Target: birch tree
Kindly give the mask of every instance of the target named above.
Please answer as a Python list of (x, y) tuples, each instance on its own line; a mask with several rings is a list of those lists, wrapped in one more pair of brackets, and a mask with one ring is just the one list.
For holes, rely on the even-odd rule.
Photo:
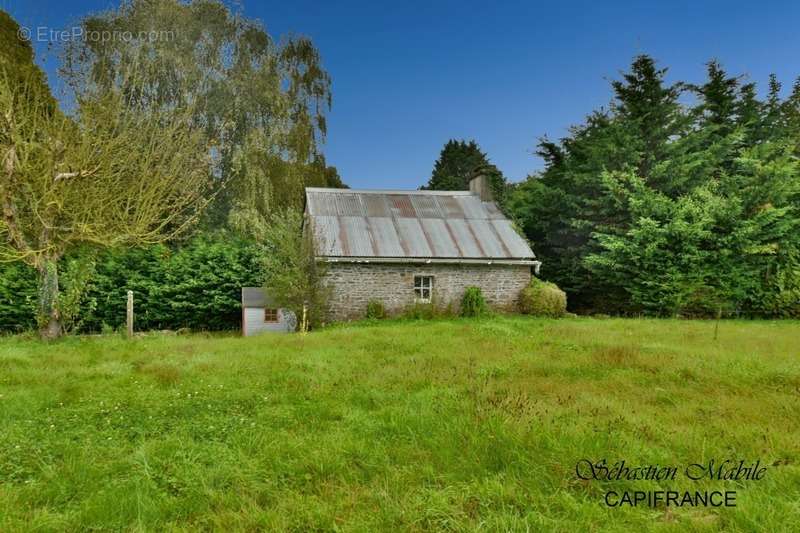
[[(139, 109), (166, 106), (177, 109), (192, 105), (194, 125), (204, 132), (215, 155), (213, 173), (224, 186), (206, 217), (212, 227), (224, 223), (239, 210), (267, 221), (271, 210), (302, 206), (304, 186), (326, 186), (328, 168), (321, 150), (327, 131), (326, 114), (331, 104), (331, 79), (323, 67), (319, 51), (308, 37), (287, 35), (275, 40), (260, 21), (246, 18), (235, 5), (217, 0), (130, 0), (115, 8), (81, 18), (80, 24), (87, 34), (130, 35), (131, 39), (80, 39), (65, 43), (61, 73), (68, 86), (80, 96), (114, 88), (123, 92), (126, 106)], [(132, 67), (142, 72), (134, 87), (123, 74)], [(141, 54), (131, 53), (136, 49), (145, 51)]]
[[(123, 104), (120, 92), (109, 90), (92, 98), (79, 100), (75, 116), (67, 116), (58, 109), (41, 77), (30, 73), (37, 73), (29, 43), (17, 41), (15, 47), (28, 50), (27, 63), (0, 52), (0, 260), (24, 261), (39, 272), (39, 321), (41, 337), (49, 339), (62, 335), (58, 261), (77, 246), (90, 245), (103, 247), (147, 244), (164, 241), (187, 229), (209, 201), (209, 165), (208, 150), (201, 137), (190, 127), (189, 112), (151, 109), (133, 112)], [(127, 73), (134, 84), (136, 72)]]

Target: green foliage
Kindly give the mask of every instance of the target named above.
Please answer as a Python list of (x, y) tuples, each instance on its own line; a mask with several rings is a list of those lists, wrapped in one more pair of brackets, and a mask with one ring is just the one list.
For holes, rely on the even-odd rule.
[(488, 308), (480, 288), (472, 286), (466, 288), (461, 300), (460, 313), (462, 317), (479, 317), (488, 314)]
[(408, 306), (403, 310), (402, 317), (406, 319), (415, 320), (430, 320), (444, 318), (451, 318), (457, 315), (453, 309), (452, 302), (445, 305), (440, 304), (435, 297), (429, 302), (416, 301)]
[[(213, 228), (225, 223), (233, 211), (252, 210), (267, 218), (272, 210), (298, 207), (303, 202), (303, 186), (340, 186), (336, 169), (327, 165), (320, 148), (327, 133), (326, 113), (331, 105), (331, 80), (322, 63), (319, 51), (307, 37), (297, 35), (271, 36), (261, 22), (245, 17), (240, 7), (217, 0), (186, 2), (178, 0), (132, 0), (112, 9), (86, 16), (79, 22), (87, 33), (93, 31), (128, 32), (134, 39), (80, 39), (66, 43), (61, 74), (80, 97), (115, 88), (126, 94), (126, 105), (132, 109), (191, 108), (196, 130), (203, 133), (214, 167), (211, 173), (219, 193), (207, 215), (206, 225)], [(136, 86), (130, 86), (126, 72), (133, 67), (144, 75)]]
[(82, 317), (89, 316), (96, 310), (96, 300), (87, 298), (90, 285), (95, 273), (95, 262), (92, 252), (88, 251), (66, 259), (60, 281), (64, 288), (59, 293), (59, 308), (61, 315), (61, 323), (65, 331), (79, 330), (82, 322)]
[(3, 76), (7, 76), (11, 87), (24, 86), (30, 88), (26, 97), (43, 100), (49, 113), (54, 113), (57, 109), (56, 101), (51, 95), (44, 72), (35, 64), (33, 48), (29, 40), (21, 38), (20, 26), (6, 11), (0, 10), (0, 68), (3, 72)]
[[(394, 532), (453, 531), (621, 531), (788, 532), (799, 522), (797, 448), (800, 437), (798, 390), (797, 321), (720, 321), (719, 342), (712, 342), (712, 322), (627, 319), (554, 321), (527, 317), (499, 317), (488, 320), (396, 321), (343, 326), (309, 334), (257, 337), (149, 334), (130, 342), (118, 336), (69, 338), (54, 346), (16, 337), (0, 339), (0, 451), (0, 522), (4, 531), (193, 531), (197, 530)], [(716, 457), (709, 451), (768, 463), (765, 479), (743, 483), (712, 480), (692, 481), (679, 473), (666, 489), (678, 491), (737, 490), (737, 506), (719, 510), (677, 509), (668, 514), (644, 505), (609, 510), (602, 501), (605, 491), (659, 490), (656, 483), (622, 479), (596, 489), (575, 481), (575, 463), (581, 458), (620, 458), (630, 467), (651, 464), (687, 465)]]
[[(739, 77), (729, 77), (717, 62), (708, 63), (708, 79), (704, 84), (665, 83), (666, 69), (657, 69), (651, 57), (639, 56), (621, 80), (612, 83), (615, 98), (607, 111), (594, 112), (560, 144), (543, 139), (538, 150), (547, 163), (544, 171), (516, 187), (507, 205), (544, 261), (542, 274), (560, 285), (569, 293), (571, 307), (578, 310), (674, 316), (710, 316), (732, 313), (754, 316), (800, 316), (800, 166), (800, 82), (785, 101), (779, 98), (780, 84), (772, 76), (766, 101), (759, 101), (753, 84), (742, 85)], [(696, 101), (687, 108), (678, 104), (679, 96), (695, 95)]]
[(565, 315), (567, 306), (567, 300), (566, 293), (560, 289), (554, 283), (542, 281), (534, 277), (531, 281), (530, 285), (521, 291), (519, 298), (520, 311), (525, 314), (555, 318), (561, 317)]
[[(129, 249), (114, 249), (97, 254), (89, 249), (65, 258), (59, 267), (63, 272), (61, 298), (62, 319), (67, 329), (83, 332), (113, 331), (125, 327), (127, 291), (133, 290), (136, 329), (140, 331), (188, 328), (194, 330), (233, 330), (239, 328), (241, 317), (241, 286), (260, 286), (264, 281), (260, 246), (226, 233), (198, 236), (176, 248), (159, 245)], [(35, 326), (37, 273), (34, 269), (15, 263), (0, 266), (0, 332), (11, 332), (29, 329)]]
[(366, 311), (366, 319), (382, 319), (386, 318), (386, 311), (382, 301), (378, 300), (369, 300)]
[(193, 330), (202, 329), (215, 330), (238, 329), (241, 318), (241, 286), (263, 286), (264, 274), (261, 263), (263, 250), (254, 243), (237, 238), (224, 232), (213, 237), (201, 236), (171, 255), (163, 284), (157, 292), (158, 299), (169, 305), (162, 316), (169, 319), (169, 329), (189, 328)]
[(148, 55), (141, 48), (131, 47), (125, 52), (130, 64), (117, 72), (125, 87), (109, 84), (81, 94), (70, 117), (60, 112), (34, 64), (29, 44), (7, 34), (13, 27), (4, 14), (0, 20), (1, 40), (12, 48), (0, 51), (0, 152), (2, 159), (0, 186), (0, 259), (24, 261), (38, 270), (40, 280), (38, 321), (43, 338), (61, 336), (69, 310), (59, 308), (75, 296), (60, 297), (59, 261), (82, 246), (146, 245), (170, 239), (187, 229), (210, 200), (209, 157), (207, 144), (193, 122), (192, 103), (179, 108), (147, 106), (131, 109), (127, 100), (145, 85), (147, 77), (136, 61)]
[(36, 327), (37, 287), (37, 274), (33, 268), (23, 263), (17, 262), (13, 263), (0, 263), (0, 333), (13, 333), (30, 330)]
[(261, 268), (261, 248), (254, 244), (225, 233), (197, 237), (175, 249), (162, 245), (129, 250), (115, 250), (104, 255), (97, 263), (96, 272), (85, 300), (91, 302), (92, 310), (83, 317), (83, 330), (99, 331), (106, 326), (116, 329), (124, 326), (127, 290), (134, 292), (135, 323), (137, 330), (167, 329), (174, 330), (185, 328), (196, 330), (230, 330), (239, 328), (241, 317), (241, 286), (260, 286), (264, 280)]
[(327, 319), (329, 290), (324, 283), (326, 268), (325, 263), (316, 261), (313, 241), (308, 226), (304, 225), (304, 219), (301, 212), (294, 210), (288, 210), (274, 214), (266, 225), (252, 235), (263, 245), (264, 271), (267, 282), (266, 289), (279, 305), (294, 311), (300, 324), (305, 305), (309, 325), (312, 329), (322, 326)]
[(436, 162), (430, 179), (424, 189), (431, 190), (469, 190), (469, 181), (481, 173), (488, 179), (496, 202), (502, 207), (505, 202), (507, 183), (501, 171), (491, 163), (486, 155), (474, 140), (467, 142), (463, 140), (458, 141), (451, 139), (445, 145)]

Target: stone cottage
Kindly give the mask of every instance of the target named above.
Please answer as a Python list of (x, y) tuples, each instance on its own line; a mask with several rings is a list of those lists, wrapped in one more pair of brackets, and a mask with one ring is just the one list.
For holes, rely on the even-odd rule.
[(531, 281), (531, 270), (539, 265), (531, 248), (493, 202), (488, 184), (482, 176), (470, 182), (470, 191), (401, 191), (306, 188), (306, 228), (312, 231), (317, 259), (327, 263), (326, 281), (331, 290), (329, 315), (333, 321), (364, 317), (369, 300), (380, 300), (389, 313), (398, 313), (416, 302), (434, 302), (438, 305), (452, 305), (457, 309), (466, 287), (479, 286), (489, 306), (502, 310), (514, 310), (520, 291)]

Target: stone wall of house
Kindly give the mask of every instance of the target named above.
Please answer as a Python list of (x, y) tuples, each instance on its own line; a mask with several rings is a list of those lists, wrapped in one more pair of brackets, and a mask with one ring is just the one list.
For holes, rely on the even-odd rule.
[(398, 314), (415, 302), (414, 276), (433, 276), (433, 297), (437, 305), (453, 304), (453, 309), (457, 310), (466, 287), (475, 286), (480, 288), (488, 304), (494, 309), (512, 311), (516, 309), (519, 293), (531, 281), (531, 267), (526, 265), (499, 265), (429, 264), (425, 265), (362, 263), (342, 263), (328, 263), (326, 282), (331, 289), (329, 319), (336, 321), (363, 318), (369, 300), (381, 300), (389, 314)]

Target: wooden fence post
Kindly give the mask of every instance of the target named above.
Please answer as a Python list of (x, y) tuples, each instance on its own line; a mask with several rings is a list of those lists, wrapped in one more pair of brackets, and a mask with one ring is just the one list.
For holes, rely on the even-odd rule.
[(133, 303), (133, 291), (129, 290), (127, 292), (127, 314), (126, 318), (127, 330), (127, 337), (132, 339), (133, 335), (133, 324), (134, 320)]

